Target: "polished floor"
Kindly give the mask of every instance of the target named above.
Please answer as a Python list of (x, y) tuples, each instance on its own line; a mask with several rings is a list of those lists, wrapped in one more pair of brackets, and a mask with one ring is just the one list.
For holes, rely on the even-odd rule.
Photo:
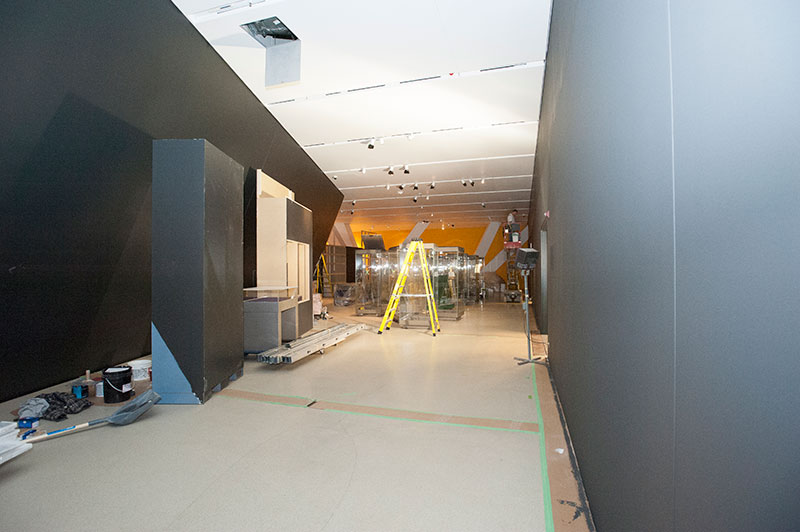
[[(377, 318), (355, 318), (349, 308), (332, 308), (333, 320), (321, 324), (360, 320), (373, 326), (320, 355), (313, 355), (292, 366), (268, 366), (247, 359), (244, 376), (201, 406), (157, 406), (129, 427), (107, 426), (35, 444), (35, 449), (0, 467), (0, 525), (3, 530), (85, 530), (99, 527), (121, 530), (401, 531), (510, 531), (591, 530), (591, 523), (564, 437), (545, 365), (516, 365), (513, 356), (527, 356), (521, 306), (496, 303), (469, 307), (462, 321), (442, 321), (442, 331), (435, 339), (426, 330), (394, 328), (383, 335), (376, 335)], [(70, 424), (108, 415), (114, 409), (98, 406), (70, 418)], [(0, 419), (9, 420), (20, 399), (0, 404)], [(543, 344), (536, 344), (537, 354), (544, 354)]]

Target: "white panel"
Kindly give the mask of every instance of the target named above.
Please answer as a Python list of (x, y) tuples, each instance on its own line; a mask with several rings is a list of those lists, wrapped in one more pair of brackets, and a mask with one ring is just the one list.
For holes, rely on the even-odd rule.
[(286, 267), (287, 258), (286, 239), (287, 230), (286, 223), (286, 200), (282, 198), (256, 198), (256, 229), (257, 241), (256, 245), (257, 261), (257, 286), (287, 286)]
[(444, 128), (481, 126), (519, 121), (537, 121), (539, 116), (539, 107), (544, 67), (508, 70), (500, 70), (476, 76), (420, 82), (295, 102), (268, 106), (269, 110), (301, 145), (336, 142), (360, 138), (378, 137), (411, 132), (426, 132)]
[(422, 222), (418, 222), (412, 229), (403, 241), (403, 244), (406, 244), (415, 239), (420, 238), (422, 234), (427, 228), (429, 224)]
[(496, 221), (488, 224), (480, 242), (476, 250), (475, 254), (481, 257), (485, 257), (500, 227), (501, 223)]

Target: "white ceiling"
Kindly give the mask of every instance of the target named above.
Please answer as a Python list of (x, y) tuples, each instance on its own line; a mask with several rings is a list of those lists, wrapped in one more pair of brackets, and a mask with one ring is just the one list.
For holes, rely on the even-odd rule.
[[(276, 0), (220, 2), (216, 0), (172, 0), (183, 13), (346, 196), (337, 221), (378, 228), (403, 229), (422, 219), (464, 226), (485, 225), (490, 219), (501, 220), (514, 207), (524, 216), (528, 209), (548, 35), (551, 0), (438, 0), (370, 1)], [(238, 26), (276, 15), (301, 41), (301, 81), (276, 88), (265, 88), (265, 49)], [(372, 149), (366, 148), (371, 138), (384, 139)], [(387, 172), (394, 165), (394, 176)]]

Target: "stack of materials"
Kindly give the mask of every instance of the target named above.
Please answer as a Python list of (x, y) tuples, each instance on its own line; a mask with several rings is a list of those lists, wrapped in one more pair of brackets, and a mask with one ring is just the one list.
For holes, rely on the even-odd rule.
[(18, 432), (17, 423), (5, 421), (0, 421), (0, 465), (27, 451), (32, 448), (32, 444), (24, 442), (17, 437)]

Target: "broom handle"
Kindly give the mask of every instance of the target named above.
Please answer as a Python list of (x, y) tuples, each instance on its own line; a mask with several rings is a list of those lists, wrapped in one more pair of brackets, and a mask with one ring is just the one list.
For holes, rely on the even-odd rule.
[(88, 427), (107, 422), (107, 418), (99, 419), (53, 431), (37, 436), (25, 439), (25, 443), (33, 443), (47, 439), (65, 433), (77, 431)]

